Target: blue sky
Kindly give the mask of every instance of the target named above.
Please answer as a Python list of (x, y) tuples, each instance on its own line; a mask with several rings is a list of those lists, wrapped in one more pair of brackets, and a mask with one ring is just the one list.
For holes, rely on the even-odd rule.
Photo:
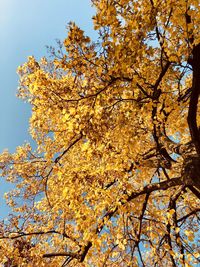
[[(57, 38), (63, 40), (67, 32), (65, 27), (69, 21), (75, 21), (90, 37), (94, 36), (92, 21), (92, 16), (96, 12), (91, 6), (90, 0), (12, 0), (0, 0), (0, 89), (0, 119), (1, 123), (0, 138), (0, 153), (7, 147), (9, 151), (14, 152), (16, 147), (22, 144), (26, 140), (30, 141), (30, 137), (28, 133), (28, 121), (31, 114), (30, 107), (21, 100), (16, 98), (18, 79), (16, 72), (17, 67), (25, 62), (28, 56), (33, 55), (38, 59), (43, 56), (47, 55), (45, 45), (54, 45)], [(6, 207), (2, 197), (4, 193), (10, 187), (1, 180), (0, 183), (0, 198), (1, 210), (0, 217), (7, 213)]]

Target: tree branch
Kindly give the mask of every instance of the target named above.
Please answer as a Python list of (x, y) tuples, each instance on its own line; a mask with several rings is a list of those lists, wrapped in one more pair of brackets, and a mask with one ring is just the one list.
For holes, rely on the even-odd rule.
[(192, 86), (192, 90), (190, 99), (188, 115), (187, 119), (190, 132), (191, 138), (194, 144), (198, 155), (200, 156), (200, 135), (197, 123), (197, 121), (198, 99), (200, 94), (200, 44), (199, 44), (193, 48), (192, 55), (193, 56), (192, 63), (193, 73)]
[(184, 220), (185, 220), (191, 216), (197, 214), (195, 213), (200, 212), (200, 208), (198, 208), (194, 210), (182, 217), (177, 220), (177, 223), (182, 222)]

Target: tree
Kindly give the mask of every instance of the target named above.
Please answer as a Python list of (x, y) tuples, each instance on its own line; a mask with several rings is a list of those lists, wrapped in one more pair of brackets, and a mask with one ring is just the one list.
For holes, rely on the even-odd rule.
[[(200, 8), (198, 0), (99, 0), (92, 0), (93, 4), (96, 8), (96, 14), (93, 18), (95, 30), (99, 32), (99, 39), (93, 43), (75, 23), (69, 23), (67, 37), (58, 49), (51, 49), (51, 57), (38, 61), (32, 56), (18, 70), (20, 77), (19, 96), (32, 105), (32, 116), (30, 120), (30, 134), (37, 144), (34, 149), (28, 144), (18, 147), (13, 155), (4, 150), (0, 158), (2, 174), (10, 182), (15, 184), (15, 189), (6, 195), (7, 201), (14, 211), (9, 219), (1, 223), (1, 251), (0, 258), (2, 263), (9, 262), (18, 266), (189, 266), (200, 263), (200, 251), (197, 241), (199, 236), (200, 172), (200, 142), (199, 127), (200, 117), (198, 100), (200, 92)], [(22, 252), (15, 244), (16, 239), (21, 244), (28, 244)]]

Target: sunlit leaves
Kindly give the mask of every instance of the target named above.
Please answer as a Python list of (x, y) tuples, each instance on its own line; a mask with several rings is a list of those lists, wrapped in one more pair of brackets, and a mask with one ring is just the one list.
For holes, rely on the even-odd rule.
[[(92, 0), (93, 5), (97, 8), (94, 18), (94, 28), (99, 30), (99, 39), (94, 42), (74, 23), (68, 23), (68, 34), (64, 42), (58, 42), (59, 48), (51, 50), (51, 59), (43, 58), (38, 61), (31, 55), (25, 64), (17, 69), (20, 76), (18, 96), (31, 104), (32, 112), (29, 131), (36, 144), (35, 150), (28, 144), (16, 148), (16, 152), (12, 154), (5, 150), (0, 156), (0, 167), (3, 176), (17, 188), (5, 195), (7, 203), (13, 208), (14, 214), (1, 225), (1, 238), (6, 241), (2, 245), (1, 263), (11, 260), (20, 266), (31, 263), (35, 266), (76, 266), (138, 266), (148, 264), (152, 266), (166, 266), (176, 264), (187, 266), (198, 263), (199, 251), (195, 244), (198, 234), (198, 225), (199, 199), (190, 192), (185, 181), (185, 159), (195, 154), (195, 149), (192, 143), (187, 120), (189, 102), (194, 81), (191, 61), (194, 45), (199, 44), (199, 1), (168, 1)], [(29, 242), (23, 253), (16, 249), (13, 239)], [(199, 114), (197, 120), (199, 126)]]

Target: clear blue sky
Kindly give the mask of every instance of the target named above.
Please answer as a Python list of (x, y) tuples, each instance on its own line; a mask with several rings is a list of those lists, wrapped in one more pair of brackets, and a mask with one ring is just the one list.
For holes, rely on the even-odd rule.
[[(65, 27), (69, 21), (75, 21), (90, 37), (94, 36), (92, 21), (92, 16), (96, 12), (91, 6), (90, 0), (12, 0), (0, 0), (0, 119), (1, 123), (0, 134), (0, 153), (7, 147), (9, 151), (14, 152), (16, 147), (22, 144), (26, 140), (30, 141), (30, 137), (28, 133), (28, 122), (31, 112), (30, 107), (21, 100), (16, 98), (16, 94), (18, 83), (18, 77), (16, 73), (17, 67), (25, 62), (29, 55), (33, 55), (38, 59), (47, 54), (45, 45), (54, 45), (57, 38), (63, 40), (67, 32)], [(6, 207), (2, 197), (4, 193), (10, 187), (1, 180), (0, 183), (0, 217), (7, 213)]]

